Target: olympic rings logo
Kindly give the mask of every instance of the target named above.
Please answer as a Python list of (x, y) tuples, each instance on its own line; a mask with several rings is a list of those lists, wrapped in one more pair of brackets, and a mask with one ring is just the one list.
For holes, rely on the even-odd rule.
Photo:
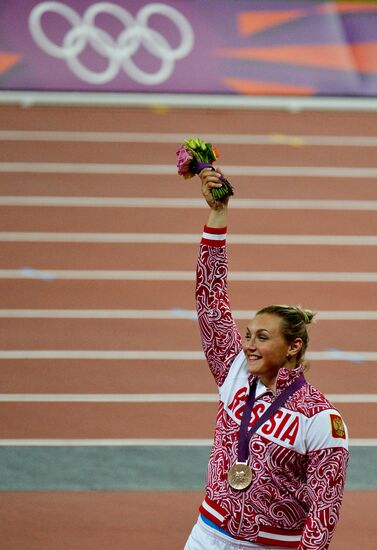
[[(134, 18), (126, 9), (114, 3), (100, 2), (89, 7), (82, 17), (72, 8), (60, 2), (50, 1), (40, 3), (33, 8), (29, 17), (29, 30), (36, 43), (48, 54), (59, 59), (64, 59), (74, 74), (82, 80), (92, 84), (104, 84), (115, 78), (122, 69), (130, 78), (139, 83), (152, 86), (166, 81), (173, 72), (176, 60), (181, 59), (189, 54), (194, 44), (194, 34), (189, 21), (176, 9), (163, 3), (153, 3), (143, 6)], [(47, 13), (53, 13), (61, 16), (72, 26), (64, 37), (62, 45), (57, 45), (48, 38), (42, 27), (42, 16)], [(173, 49), (167, 39), (158, 31), (147, 26), (152, 15), (160, 15), (170, 20), (178, 29), (180, 36), (180, 43)], [(79, 57), (88, 45), (96, 52), (108, 60), (107, 67), (101, 72), (96, 72), (84, 66)], [(132, 58), (141, 45), (150, 54), (160, 60), (160, 68), (155, 72), (147, 72), (136, 65)], [(123, 25), (124, 29), (115, 39), (105, 30), (96, 26), (96, 18), (101, 14), (111, 15)]]

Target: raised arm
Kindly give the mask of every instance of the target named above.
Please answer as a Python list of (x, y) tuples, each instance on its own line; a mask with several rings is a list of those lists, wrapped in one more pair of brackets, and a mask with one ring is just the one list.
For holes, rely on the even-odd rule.
[(223, 203), (214, 200), (211, 193), (211, 187), (221, 186), (218, 173), (205, 168), (200, 175), (202, 182), (202, 193), (210, 208), (207, 224), (204, 229), (203, 237), (201, 243), (197, 267), (196, 304), (203, 348), (210, 368), (218, 386), (223, 384), (233, 360), (242, 349), (241, 338), (231, 314), (227, 290), (227, 273), (228, 267), (226, 251), (227, 202)]

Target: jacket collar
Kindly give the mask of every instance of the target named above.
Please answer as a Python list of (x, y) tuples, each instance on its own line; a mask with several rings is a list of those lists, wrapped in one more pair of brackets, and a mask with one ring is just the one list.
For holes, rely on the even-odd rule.
[[(279, 370), (276, 382), (276, 394), (274, 395), (279, 395), (282, 391), (302, 374), (303, 374), (303, 366), (300, 364), (295, 368), (291, 370), (283, 367)], [(270, 389), (263, 384), (260, 379), (258, 379), (256, 391), (256, 398), (260, 398), (263, 394), (273, 393)], [(254, 378), (259, 378), (252, 375), (249, 379), (250, 384), (253, 382)]]

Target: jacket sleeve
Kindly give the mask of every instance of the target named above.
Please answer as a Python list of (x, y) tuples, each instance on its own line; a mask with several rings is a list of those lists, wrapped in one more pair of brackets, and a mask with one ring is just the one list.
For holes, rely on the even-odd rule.
[(347, 429), (337, 411), (324, 411), (316, 416), (310, 423), (311, 440), (308, 454), (306, 496), (308, 507), (308, 513), (300, 545), (298, 550), (326, 550), (329, 546), (330, 542), (339, 519), (340, 510), (343, 497), (347, 466), (349, 457)]
[(212, 373), (218, 386), (222, 385), (237, 354), (242, 350), (241, 337), (231, 314), (227, 290), (227, 274), (228, 270), (226, 248), (226, 228), (210, 228), (205, 226), (200, 248), (197, 266), (196, 301), (198, 318), (203, 350)]

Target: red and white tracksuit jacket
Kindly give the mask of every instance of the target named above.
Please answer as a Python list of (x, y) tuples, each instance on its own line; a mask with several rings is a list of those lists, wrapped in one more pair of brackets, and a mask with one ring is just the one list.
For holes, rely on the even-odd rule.
[[(209, 460), (205, 498), (199, 510), (202, 514), (236, 538), (261, 544), (306, 550), (324, 550), (328, 548), (335, 527), (338, 521), (349, 454), (347, 430), (339, 413), (320, 392), (308, 383), (292, 396), (251, 438), (249, 463), (254, 475), (252, 485), (244, 491), (232, 490), (227, 481), (227, 472), (237, 460), (238, 434), (244, 406), (252, 377), (248, 373), (246, 359), (242, 349), (241, 338), (231, 314), (227, 292), (226, 228), (217, 229), (205, 227), (201, 243), (197, 267), (197, 285), (196, 294), (198, 317), (203, 348), (211, 371), (219, 388), (219, 404), (213, 446)], [(272, 394), (259, 380), (250, 425), (259, 418), (273, 400)], [(280, 369), (277, 380), (277, 395), (302, 372), (302, 366), (292, 370)]]

